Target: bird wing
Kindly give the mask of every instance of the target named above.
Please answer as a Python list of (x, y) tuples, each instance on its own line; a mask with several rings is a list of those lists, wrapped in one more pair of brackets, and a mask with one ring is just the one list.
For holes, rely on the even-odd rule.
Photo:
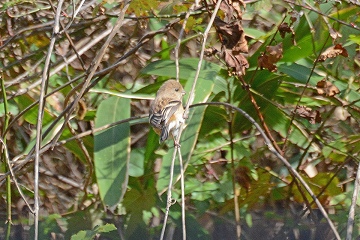
[(169, 101), (167, 105), (159, 111), (150, 113), (149, 120), (150, 124), (156, 128), (161, 129), (160, 140), (161, 142), (164, 141), (168, 138), (169, 132), (170, 131), (168, 122), (173, 114), (176, 112), (181, 105), (181, 101), (173, 100), (174, 101)]

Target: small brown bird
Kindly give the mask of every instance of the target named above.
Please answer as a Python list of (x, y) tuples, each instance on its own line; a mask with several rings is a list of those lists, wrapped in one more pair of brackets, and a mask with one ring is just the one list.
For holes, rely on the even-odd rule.
[(164, 82), (157, 92), (155, 99), (152, 103), (150, 108), (149, 117), (149, 122), (152, 126), (154, 130), (160, 137), (159, 143), (164, 141), (168, 138), (169, 134), (173, 137), (175, 145), (179, 147), (179, 143), (176, 140), (178, 133), (179, 135), (180, 126), (184, 121), (183, 115), (184, 113), (184, 109), (182, 105), (182, 98), (185, 92), (181, 84), (175, 80), (169, 80)]

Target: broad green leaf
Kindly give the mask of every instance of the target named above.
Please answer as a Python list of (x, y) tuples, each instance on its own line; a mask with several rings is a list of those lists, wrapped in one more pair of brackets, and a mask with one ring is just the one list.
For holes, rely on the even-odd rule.
[[(95, 171), (101, 199), (106, 206), (112, 207), (119, 203), (122, 199), (127, 187), (128, 175), (130, 140), (130, 126), (128, 122), (113, 127), (98, 133), (94, 134), (94, 153)], [(128, 99), (115, 97), (110, 97), (100, 104), (96, 115), (95, 126), (97, 128), (117, 121), (126, 119), (130, 117), (130, 100)]]
[[(126, 235), (128, 239), (147, 239), (148, 237), (146, 231), (143, 229), (146, 228), (145, 223), (143, 219), (143, 215), (144, 211), (151, 211), (152, 207), (155, 206), (157, 197), (156, 190), (152, 187), (146, 188), (148, 189), (143, 188), (139, 189), (133, 188), (127, 192), (124, 198), (123, 204), (129, 214), (130, 212), (130, 217), (127, 222)], [(139, 187), (144, 187), (143, 185)]]
[[(311, 73), (311, 69), (302, 65), (301, 65), (294, 63), (289, 63), (285, 64), (286, 63), (278, 65), (278, 71), (282, 72), (290, 76), (296, 81), (305, 84), (309, 78)], [(311, 85), (316, 86), (317, 82), (325, 78), (313, 72), (309, 82)]]
[(107, 225), (97, 226), (92, 230), (84, 230), (80, 231), (76, 234), (72, 236), (71, 235), (71, 240), (93, 240), (96, 236), (97, 234), (101, 233), (105, 233), (116, 230), (116, 228), (114, 224), (105, 224)]
[(136, 149), (132, 149), (130, 154), (129, 171), (129, 176), (136, 177), (142, 176), (144, 173), (144, 149), (134, 148)]
[(284, 49), (283, 58), (279, 61), (282, 62), (295, 62), (300, 59), (305, 58), (312, 55), (313, 51), (312, 40), (312, 36), (309, 34), (301, 39), (301, 40), (297, 42), (297, 45), (287, 46), (285, 45), (283, 49)]
[[(14, 98), (18, 106), (20, 111), (24, 110), (24, 109), (36, 101), (33, 98), (26, 94)], [(27, 110), (25, 114), (23, 116), (25, 120), (31, 124), (32, 124), (36, 125), (37, 121), (38, 111), (38, 104)], [(53, 118), (50, 113), (46, 108), (44, 111), (43, 119), (42, 124), (43, 122), (43, 126), (47, 124), (52, 121), (53, 121)]]
[[(264, 118), (270, 129), (277, 131), (281, 136), (286, 137), (288, 134), (288, 128), (290, 121), (290, 117), (273, 105), (269, 105), (264, 114)], [(306, 148), (310, 142), (309, 135), (306, 130), (301, 124), (294, 120), (291, 130), (290, 136), (288, 137), (289, 141), (298, 146), (302, 148)], [(320, 151), (319, 147), (314, 143), (312, 143), (309, 152)]]
[[(151, 75), (155, 75), (167, 77), (172, 78), (176, 78), (176, 73), (175, 62), (171, 60), (162, 60), (156, 61), (151, 63), (141, 70), (141, 73)], [(189, 79), (195, 76), (195, 72), (199, 61), (199, 59), (193, 58), (184, 58), (179, 61), (180, 79)], [(203, 61), (199, 77), (199, 81), (204, 80), (210, 80), (215, 81), (215, 77), (221, 69), (221, 66), (207, 61)]]

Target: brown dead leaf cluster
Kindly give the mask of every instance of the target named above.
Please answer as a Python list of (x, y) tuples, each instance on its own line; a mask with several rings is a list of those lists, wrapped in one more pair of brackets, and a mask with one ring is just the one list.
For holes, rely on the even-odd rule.
[(304, 106), (297, 106), (294, 112), (299, 116), (308, 120), (311, 124), (320, 123), (321, 123), (322, 119), (319, 111), (317, 110), (312, 110), (311, 108)]
[(275, 64), (276, 63), (283, 57), (283, 45), (284, 44), (280, 43), (274, 46), (267, 46), (266, 49), (265, 53), (263, 53), (259, 56), (258, 60), (258, 64), (261, 70), (265, 68), (272, 72), (274, 72), (278, 69), (277, 68)]
[[(242, 13), (241, 6), (246, 7), (243, 1), (225, 0), (227, 1), (223, 1), (220, 7), (225, 15), (224, 21), (217, 17), (214, 22), (215, 27), (220, 39), (222, 44), (221, 49), (224, 59), (232, 74), (240, 76), (245, 74), (245, 71), (249, 66), (247, 59), (242, 54), (248, 52), (248, 46), (244, 31), (241, 25)], [(216, 2), (214, 0), (214, 5)]]
[(317, 90), (317, 93), (320, 95), (330, 96), (331, 97), (339, 93), (340, 92), (338, 88), (329, 81), (327, 81), (324, 79), (320, 81), (319, 81), (316, 86)]
[(280, 24), (278, 27), (279, 32), (281, 37), (284, 38), (286, 33), (291, 33), (292, 35), (293, 40), (295, 36), (295, 33), (292, 26), (291, 26), (287, 23), (283, 22), (285, 23)]
[(348, 53), (346, 49), (340, 44), (336, 44), (335, 46), (332, 46), (328, 48), (319, 56), (318, 60), (319, 62), (323, 62), (327, 59), (330, 58), (334, 58), (340, 55), (345, 56), (343, 57), (348, 57)]
[(236, 182), (238, 182), (241, 187), (245, 188), (248, 193), (251, 189), (251, 181), (252, 183), (251, 172), (250, 174), (251, 170), (248, 167), (244, 166), (239, 166), (239, 167), (235, 169), (235, 178)]

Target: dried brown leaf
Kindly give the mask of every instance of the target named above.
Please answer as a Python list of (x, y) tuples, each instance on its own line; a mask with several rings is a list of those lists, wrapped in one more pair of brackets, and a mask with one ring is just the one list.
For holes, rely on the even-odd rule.
[(317, 87), (317, 91), (319, 95), (333, 96), (339, 93), (340, 92), (338, 88), (329, 81), (327, 81), (324, 79), (320, 81), (319, 81), (316, 86)]
[(249, 66), (247, 59), (241, 54), (240, 53), (235, 55), (233, 54), (234, 52), (230, 50), (226, 49), (224, 51), (224, 59), (228, 67), (232, 69), (231, 74), (234, 74), (240, 76), (245, 74), (245, 71)]
[(247, 192), (251, 190), (251, 184), (252, 180), (249, 168), (244, 166), (239, 166), (239, 167), (235, 169), (235, 179), (240, 185), (241, 186), (247, 190)]
[(284, 44), (280, 43), (274, 46), (267, 46), (266, 48), (266, 52), (267, 52), (269, 56), (269, 60), (273, 63), (275, 63), (279, 61), (283, 56), (283, 45)]
[(298, 12), (294, 10), (289, 12), (290, 16), (291, 23), (292, 23), (296, 22), (301, 16), (303, 14)]
[(320, 113), (318, 110), (312, 110), (312, 109), (305, 106), (297, 106), (295, 110), (295, 113), (299, 116), (308, 120), (311, 124), (320, 123), (322, 120)]
[(237, 14), (237, 19), (241, 20), (242, 18), (242, 13), (241, 6), (246, 7), (246, 5), (243, 1), (237, 0), (229, 0), (229, 3), (234, 9)]
[(279, 44), (274, 46), (267, 46), (266, 49), (266, 53), (261, 54), (258, 59), (258, 64), (260, 68), (261, 69), (265, 68), (272, 72), (274, 72), (278, 69), (277, 68), (275, 64), (277, 62), (282, 58), (283, 54), (282, 43)]
[(286, 33), (291, 33), (293, 37), (295, 34), (295, 33), (292, 27), (288, 25), (290, 24), (287, 23), (282, 23), (278, 28), (280, 34), (282, 38), (284, 38)]
[(333, 28), (329, 28), (329, 32), (332, 39), (335, 40), (338, 38), (342, 37), (342, 35), (334, 29)]
[(244, 32), (239, 22), (227, 23), (218, 18), (219, 17), (215, 18), (214, 23), (216, 29), (220, 37), (222, 44), (228, 49), (232, 49), (239, 52), (248, 52), (248, 47)]
[(269, 70), (271, 72), (275, 72), (277, 69), (276, 65), (270, 62), (269, 57), (268, 55), (262, 54), (258, 57), (258, 66), (259, 66), (261, 70), (265, 68)]
[(339, 55), (341, 55), (345, 57), (348, 57), (348, 53), (346, 49), (341, 46), (343, 45), (339, 44), (334, 45), (336, 46), (332, 46), (326, 49), (319, 57), (318, 61), (321, 62), (322, 62), (329, 58), (334, 58)]

